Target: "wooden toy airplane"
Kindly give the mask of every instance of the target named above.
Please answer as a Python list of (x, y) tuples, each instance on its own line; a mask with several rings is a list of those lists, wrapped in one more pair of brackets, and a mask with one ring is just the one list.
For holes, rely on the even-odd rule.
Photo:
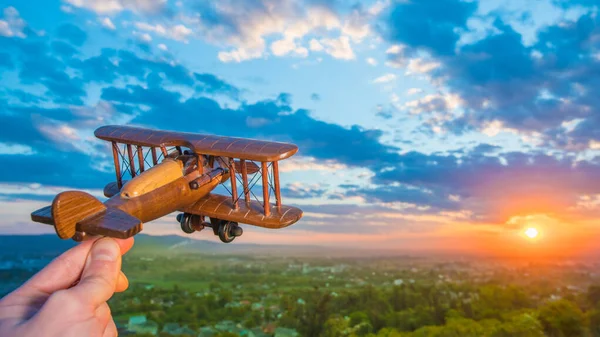
[[(238, 223), (276, 229), (286, 227), (298, 221), (303, 215), (301, 209), (281, 204), (278, 162), (295, 154), (299, 148), (292, 144), (237, 138), (154, 130), (124, 126), (102, 126), (95, 131), (95, 137), (112, 143), (116, 180), (104, 187), (104, 195), (109, 199), (103, 203), (89, 194), (78, 191), (69, 191), (58, 194), (51, 205), (31, 213), (32, 221), (53, 225), (59, 238), (81, 241), (88, 235), (98, 235), (119, 238), (130, 237), (142, 231), (142, 224), (177, 211), (183, 212), (177, 218), (183, 231), (189, 234), (210, 227), (222, 242), (229, 243), (244, 232)], [(260, 179), (262, 187), (262, 201), (258, 199), (251, 190)], [(231, 195), (222, 195), (211, 193), (220, 183)], [(270, 191), (274, 191), (275, 205), (270, 203)], [(242, 185), (241, 193), (236, 189), (239, 181)], [(126, 174), (132, 178), (128, 181), (123, 179)]]

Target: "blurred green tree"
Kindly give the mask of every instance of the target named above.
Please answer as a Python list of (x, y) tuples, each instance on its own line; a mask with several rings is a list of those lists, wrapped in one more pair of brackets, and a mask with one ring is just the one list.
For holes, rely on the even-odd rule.
[(561, 300), (552, 301), (541, 307), (539, 311), (539, 319), (546, 334), (550, 337), (575, 337), (584, 336), (586, 322), (586, 318), (582, 311), (573, 303), (564, 299), (559, 299)]

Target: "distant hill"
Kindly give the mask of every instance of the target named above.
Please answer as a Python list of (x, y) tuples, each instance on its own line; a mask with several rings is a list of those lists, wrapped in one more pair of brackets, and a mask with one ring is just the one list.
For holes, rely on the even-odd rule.
[[(324, 251), (330, 251), (326, 248), (317, 246), (262, 245), (247, 243), (243, 243), (242, 239), (237, 239), (241, 241), (228, 244), (224, 243), (193, 239), (175, 235), (159, 236), (153, 236), (139, 233), (135, 238), (135, 245), (132, 251), (133, 254), (149, 254), (158, 253), (162, 254), (175, 253), (227, 254), (268, 254), (303, 255), (320, 254)], [(73, 240), (62, 240), (53, 234), (45, 234), (41, 235), (0, 235), (0, 256), (5, 255), (43, 254), (56, 255), (76, 245)]]
[[(189, 254), (187, 253), (210, 255), (274, 255), (283, 256), (356, 257), (401, 256), (418, 256), (429, 255), (423, 252), (417, 252), (381, 250), (376, 248), (370, 249), (301, 245), (268, 245), (248, 243), (244, 243), (244, 236), (229, 244), (213, 241), (194, 239), (190, 236), (167, 235), (163, 236), (156, 236), (138, 233), (135, 237), (135, 245), (130, 254), (145, 254), (149, 255), (160, 254)], [(0, 235), (0, 256), (16, 254), (44, 254), (57, 255), (77, 244), (71, 240), (62, 240), (53, 234), (44, 234), (42, 235)], [(448, 256), (447, 253), (440, 256)]]
[(161, 254), (170, 253), (188, 253), (213, 254), (232, 254), (236, 255), (243, 254), (265, 255), (269, 254), (302, 255), (321, 254), (325, 251), (331, 251), (327, 248), (318, 246), (297, 246), (275, 245), (263, 245), (243, 242), (243, 237), (238, 239), (234, 242), (229, 244), (218, 242), (189, 238), (175, 235), (161, 236), (155, 236), (140, 234), (135, 236), (136, 241), (134, 249), (132, 253), (136, 254), (141, 253), (153, 253), (160, 252)]

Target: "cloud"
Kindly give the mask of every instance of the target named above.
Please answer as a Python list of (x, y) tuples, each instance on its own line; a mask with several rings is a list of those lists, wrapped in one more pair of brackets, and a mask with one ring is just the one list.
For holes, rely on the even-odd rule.
[(3, 16), (0, 20), (0, 36), (11, 37), (15, 36), (21, 38), (26, 38), (24, 31), (27, 25), (25, 21), (21, 18), (18, 11), (13, 7), (6, 7), (3, 11)]
[[(457, 134), (473, 131), (482, 131), (492, 123), (498, 123), (525, 136), (537, 135), (545, 145), (579, 151), (588, 149), (591, 140), (598, 140), (598, 119), (593, 111), (600, 106), (600, 101), (589, 90), (599, 84), (598, 77), (589, 75), (599, 73), (600, 65), (595, 58), (600, 42), (597, 37), (600, 32), (600, 20), (591, 9), (582, 11), (583, 15), (543, 27), (537, 31), (536, 41), (525, 46), (522, 36), (511, 26), (498, 17), (491, 21), (491, 29), (478, 39), (458, 42), (462, 34), (468, 30), (466, 23), (474, 14), (477, 3), (454, 0), (445, 0), (439, 3), (430, 1), (408, 2), (397, 2), (388, 9), (382, 17), (383, 22), (381, 33), (394, 49), (390, 51), (390, 63), (399, 66), (405, 66), (418, 55), (427, 55), (433, 63), (425, 68), (414, 65), (414, 69), (426, 70), (429, 77), (439, 85), (446, 87), (450, 94), (459, 96), (464, 113), (453, 117), (436, 126)], [(573, 130), (566, 130), (562, 124), (575, 119), (583, 120)]]
[(374, 58), (370, 57), (366, 59), (366, 61), (369, 65), (374, 66), (378, 65), (377, 64), (377, 62)]
[(485, 143), (480, 143), (472, 149), (471, 153), (474, 154), (481, 155), (490, 154), (498, 151), (502, 149), (500, 146), (493, 145)]
[(56, 37), (69, 41), (72, 44), (76, 46), (81, 46), (85, 42), (87, 38), (87, 34), (82, 30), (78, 27), (72, 24), (65, 24), (58, 27)]
[(72, 7), (68, 5), (61, 5), (60, 8), (60, 10), (66, 13), (69, 13), (70, 14), (74, 12), (74, 11), (73, 7)]
[(391, 46), (386, 50), (386, 54), (387, 60), (384, 65), (394, 68), (402, 68), (406, 66), (408, 58), (407, 51), (407, 47), (399, 44), (396, 44)]
[(112, 21), (109, 17), (104, 17), (100, 22), (103, 27), (109, 30), (113, 30), (112, 31), (116, 30), (116, 27)]
[(53, 41), (51, 44), (51, 48), (54, 53), (58, 56), (64, 59), (68, 59), (72, 57), (77, 54), (78, 54), (78, 50), (70, 44), (62, 41)]
[(82, 8), (93, 11), (96, 13), (101, 15), (106, 14), (115, 14), (127, 10), (144, 13), (155, 13), (163, 9), (167, 1), (165, 0), (63, 0), (74, 7)]
[[(41, 143), (49, 141), (55, 145), (56, 149), (83, 152), (92, 144), (80, 141), (96, 126), (106, 123), (112, 112), (119, 112), (126, 122), (161, 128), (258, 138), (268, 138), (299, 143), (306, 155), (322, 160), (350, 166), (366, 166), (378, 163), (381, 159), (394, 160), (397, 149), (380, 143), (381, 131), (365, 129), (358, 126), (344, 127), (314, 119), (307, 110), (293, 108), (289, 94), (282, 94), (276, 99), (264, 99), (253, 103), (243, 102), (236, 108), (224, 107), (211, 97), (220, 95), (239, 100), (240, 90), (236, 87), (212, 74), (194, 72), (181, 65), (168, 61), (141, 57), (129, 51), (106, 48), (96, 55), (74, 59), (59, 58), (54, 55), (48, 45), (52, 39), (24, 41), (17, 39), (0, 40), (2, 46), (16, 53), (19, 59), (18, 70), (21, 82), (41, 84), (47, 88), (46, 93), (40, 93), (38, 103), (49, 99), (60, 106), (68, 104), (70, 108), (51, 108), (44, 105), (28, 105), (3, 104), (3, 118), (16, 125), (28, 125), (32, 129), (25, 133), (31, 135), (30, 141), (22, 142), (19, 134), (5, 133), (9, 140), (36, 148), (35, 140)], [(100, 96), (101, 102), (110, 108), (91, 112), (84, 109), (74, 109), (73, 106), (82, 106), (87, 93), (84, 89), (88, 84), (102, 84)], [(77, 46), (86, 39), (77, 27), (65, 25), (56, 31), (58, 35)], [(181, 124), (179, 120), (196, 120), (200, 117), (208, 123), (195, 123)], [(187, 95), (167, 84), (174, 84), (185, 89)], [(173, 111), (177, 111), (180, 119), (175, 120), (171, 118)], [(335, 144), (353, 144), (340, 150)], [(85, 144), (80, 146), (69, 146), (70, 143)], [(112, 85), (119, 82), (136, 84)], [(262, 121), (255, 124), (248, 121)], [(23, 130), (15, 126), (14, 130)], [(194, 91), (190, 96), (189, 89)]]
[(427, 205), (427, 207), (432, 207), (437, 211), (442, 210), (460, 210), (460, 204), (453, 201), (445, 195), (436, 193), (432, 193), (416, 186), (400, 186), (389, 185), (385, 186), (378, 186), (374, 188), (365, 188), (353, 189), (345, 193), (346, 196), (359, 196), (365, 198), (366, 201), (372, 203), (400, 203), (414, 205)]
[(297, 54), (304, 55), (308, 49), (300, 43), (301, 39), (310, 33), (323, 29), (327, 31), (341, 27), (340, 19), (335, 13), (325, 6), (305, 6), (300, 2), (288, 0), (275, 3), (260, 0), (258, 1), (222, 1), (217, 4), (209, 3), (198, 3), (192, 6), (189, 19), (205, 39), (211, 42), (231, 46), (230, 50), (219, 52), (219, 59), (224, 62), (239, 62), (254, 58), (264, 57), (270, 40), (277, 36), (283, 36), (270, 45), (275, 55), (283, 56), (293, 51)]
[[(351, 166), (363, 166), (376, 163), (383, 159), (392, 160), (396, 156), (394, 147), (384, 145), (379, 142), (382, 132), (375, 130), (366, 130), (354, 125), (348, 129), (339, 125), (316, 120), (304, 109), (294, 110), (286, 101), (276, 100), (264, 100), (249, 104), (244, 104), (237, 109), (223, 108), (214, 100), (204, 97), (184, 99), (180, 93), (159, 87), (145, 89), (139, 86), (131, 85), (124, 88), (105, 88), (102, 93), (102, 99), (120, 104), (131, 104), (149, 107), (144, 111), (140, 111), (133, 123), (147, 125), (156, 125), (162, 128), (196, 132), (209, 132), (218, 134), (253, 138), (268, 136), (269, 138), (297, 143), (303, 150), (303, 154), (319, 159), (332, 160)], [(182, 119), (194, 119), (211, 116), (207, 123), (184, 125), (170, 118), (170, 111), (177, 111)], [(334, 144), (352, 144), (351, 147), (340, 148)], [(248, 123), (249, 118), (260, 123)]]
[(337, 162), (333, 160), (318, 160), (313, 157), (308, 157), (296, 155), (296, 156), (281, 162), (279, 167), (281, 172), (308, 171), (322, 171), (331, 172), (342, 171), (348, 168), (346, 165)]
[(327, 186), (319, 185), (308, 185), (305, 183), (300, 183), (291, 183), (281, 188), (282, 197), (289, 198), (301, 199), (314, 198), (319, 198), (324, 196), (327, 194), (328, 190)]
[(218, 59), (222, 62), (226, 63), (231, 62), (240, 62), (252, 59), (259, 58), (263, 56), (263, 50), (257, 50), (253, 51), (242, 48), (238, 48), (238, 49), (226, 52), (218, 52)]
[[(353, 6), (335, 2), (315, 2), (308, 0), (287, 0), (274, 2), (266, 0), (221, 1), (217, 2), (201, 1), (184, 2), (180, 5), (170, 6), (163, 0), (111, 0), (107, 1), (87, 0), (66, 0), (73, 6), (91, 10), (100, 15), (111, 15), (127, 10), (133, 11), (136, 29), (141, 31), (184, 42), (188, 42), (191, 38), (199, 38), (223, 48), (217, 55), (221, 62), (239, 62), (271, 55), (283, 57), (288, 55), (306, 57), (310, 51), (322, 51), (337, 59), (355, 59), (352, 44), (359, 44), (373, 35), (371, 21), (383, 7), (378, 3), (369, 9), (359, 4)], [(309, 46), (308, 38), (315, 39)], [(318, 41), (321, 47), (314, 45)]]
[(419, 88), (409, 88), (406, 93), (410, 96), (418, 94), (423, 92), (423, 89)]
[[(437, 207), (446, 207), (434, 201), (452, 195), (460, 197), (460, 208), (473, 211), (479, 221), (505, 222), (509, 216), (538, 213), (553, 214), (560, 212), (557, 216), (577, 218), (577, 214), (570, 214), (564, 211), (577, 204), (580, 196), (593, 194), (600, 190), (600, 183), (595, 183), (600, 176), (599, 162), (577, 162), (572, 158), (568, 157), (560, 159), (544, 154), (528, 154), (515, 152), (503, 153), (497, 156), (488, 156), (479, 151), (474, 152), (459, 157), (452, 155), (427, 155), (415, 152), (403, 154), (394, 168), (377, 173), (372, 182), (382, 187), (372, 194), (384, 200), (395, 194), (384, 194), (390, 185), (399, 183), (430, 191), (430, 203), (424, 199), (423, 203)], [(399, 192), (397, 201), (406, 201)]]
[(301, 47), (297, 45), (294, 39), (288, 38), (284, 38), (276, 41), (271, 44), (271, 50), (274, 55), (278, 56), (282, 56), (290, 54), (294, 54), (295, 56), (304, 57), (308, 56), (308, 51), (305, 47)]
[(349, 36), (353, 41), (360, 42), (371, 34), (371, 28), (370, 21), (372, 14), (372, 12), (368, 10), (365, 11), (362, 6), (354, 6), (343, 25), (341, 29), (341, 33), (346, 36)]
[(426, 74), (438, 68), (441, 64), (438, 62), (430, 61), (420, 58), (414, 58), (409, 60), (406, 70), (405, 75), (417, 75)]
[(152, 41), (152, 37), (147, 33), (141, 33), (134, 31), (133, 34), (138, 40), (140, 43), (149, 45)]
[(388, 83), (396, 80), (397, 78), (397, 76), (396, 75), (392, 73), (388, 73), (388, 74), (383, 75), (374, 79), (372, 82), (373, 83)]
[[(36, 37), (30, 39), (10, 38), (0, 37), (0, 48), (9, 52), (13, 55), (18, 71), (18, 75), (22, 85), (39, 85), (42, 89), (46, 89), (47, 96), (51, 98), (56, 103), (61, 103), (80, 104), (86, 95), (84, 85), (80, 77), (67, 71), (68, 65), (64, 62), (73, 55), (73, 48), (69, 48), (69, 46), (59, 42), (49, 45), (47, 40)], [(70, 35), (63, 35), (69, 39), (73, 39), (78, 43), (85, 38), (75, 30), (68, 28), (63, 33), (70, 32), (74, 34)]]
[(190, 36), (192, 35), (193, 31), (189, 28), (182, 24), (179, 24), (167, 27), (160, 24), (154, 25), (142, 22), (136, 22), (135, 25), (136, 28), (142, 31), (151, 32), (159, 36), (187, 43)]
[(461, 100), (459, 96), (448, 94), (437, 93), (435, 94), (430, 94), (418, 99), (406, 102), (403, 107), (411, 113), (416, 115), (425, 113), (440, 112), (446, 114), (450, 114), (461, 105)]
[[(35, 161), (36, 165), (24, 165), (18, 170), (3, 178), (2, 182), (11, 183), (26, 183), (37, 182), (43, 184), (51, 185), (61, 182), (73, 188), (98, 188), (115, 179), (114, 173), (101, 172), (96, 169), (97, 163), (87, 155), (74, 152), (65, 152), (48, 149), (44, 149), (43, 152), (35, 156)], [(14, 165), (15, 162), (32, 162), (32, 157), (28, 155), (11, 155), (0, 155), (0, 165)], [(41, 167), (48, 168), (43, 170), (39, 169)], [(68, 182), (64, 179), (68, 176)], [(77, 162), (77, 166), (72, 164)]]
[(203, 74), (195, 73), (194, 76), (198, 83), (196, 87), (196, 91), (201, 92), (213, 94), (225, 94), (235, 99), (238, 99), (240, 94), (240, 90), (236, 87), (212, 74), (204, 73)]
[(387, 40), (400, 42), (412, 48), (423, 48), (436, 54), (443, 55), (452, 54), (460, 37), (458, 30), (466, 28), (467, 21), (474, 13), (477, 8), (477, 3), (457, 0), (422, 0), (413, 2), (396, 2), (385, 15), (390, 24), (382, 28), (382, 34)]
[(313, 38), (313, 39), (310, 40), (309, 45), (310, 50), (318, 52), (319, 51), (323, 51), (324, 49), (323, 45), (317, 40)]
[(196, 73), (179, 64), (148, 58), (142, 58), (130, 51), (110, 49), (103, 49), (99, 55), (90, 57), (74, 65), (74, 68), (82, 72), (84, 78), (88, 81), (111, 83), (120, 78), (130, 78), (156, 86), (162, 83), (167, 83), (186, 86), (192, 88), (195, 92), (215, 95), (224, 95), (236, 100), (240, 98), (241, 93), (238, 88), (214, 75), (206, 73)]
[(319, 41), (323, 48), (325, 52), (334, 58), (339, 59), (347, 60), (351, 60), (355, 58), (355, 55), (350, 44), (350, 39), (346, 36), (342, 36), (336, 39), (323, 38)]

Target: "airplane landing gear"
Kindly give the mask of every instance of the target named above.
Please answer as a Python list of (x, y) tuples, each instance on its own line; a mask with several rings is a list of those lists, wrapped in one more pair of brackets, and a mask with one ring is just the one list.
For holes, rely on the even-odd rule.
[(189, 234), (199, 231), (207, 227), (212, 227), (214, 235), (218, 236), (221, 241), (225, 243), (230, 243), (237, 237), (243, 235), (243, 229), (239, 226), (237, 222), (228, 221), (215, 218), (210, 218), (210, 222), (204, 221), (204, 216), (202, 216), (186, 213), (177, 214), (177, 220), (180, 224), (182, 231)]
[(221, 241), (225, 243), (229, 243), (233, 241), (237, 236), (241, 236), (243, 234), (243, 230), (236, 222), (222, 221), (219, 227), (218, 231), (218, 235)]
[(191, 234), (197, 231), (201, 230), (205, 227), (200, 216), (192, 214), (187, 213), (177, 214), (177, 219), (180, 224), (182, 231), (188, 234)]

